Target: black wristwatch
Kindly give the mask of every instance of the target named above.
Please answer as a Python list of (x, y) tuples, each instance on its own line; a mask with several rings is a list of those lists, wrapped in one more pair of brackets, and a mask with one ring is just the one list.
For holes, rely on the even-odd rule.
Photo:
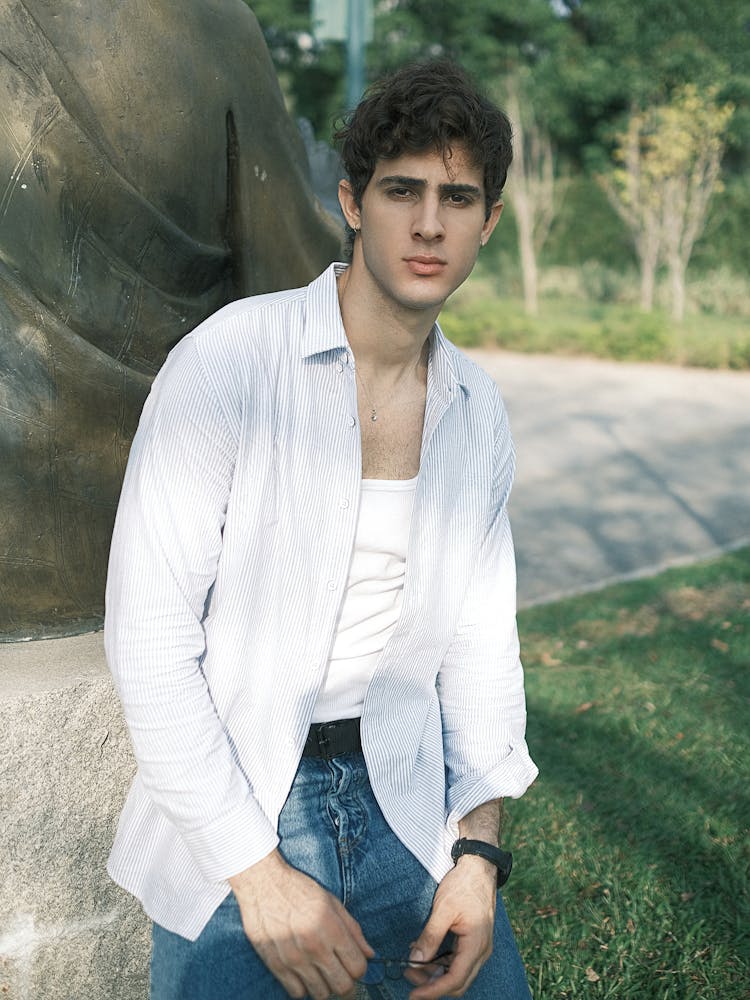
[(512, 854), (503, 850), (498, 847), (486, 842), (464, 838), (459, 838), (452, 846), (451, 854), (454, 864), (463, 855), (475, 855), (481, 857), (495, 865), (497, 869), (497, 887), (499, 888), (505, 884), (510, 876), (512, 865)]

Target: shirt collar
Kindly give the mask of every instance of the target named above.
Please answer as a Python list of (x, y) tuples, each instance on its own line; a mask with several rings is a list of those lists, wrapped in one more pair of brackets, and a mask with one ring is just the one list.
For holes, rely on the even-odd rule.
[(302, 341), (301, 356), (306, 357), (332, 350), (349, 347), (342, 320), (339, 303), (336, 278), (347, 268), (346, 264), (335, 262), (330, 265), (320, 276), (310, 283), (307, 290), (307, 305), (305, 327)]
[[(347, 269), (348, 265), (340, 262), (334, 262), (317, 278), (310, 283), (307, 292), (307, 314), (302, 344), (301, 357), (307, 357), (337, 349), (345, 349), (349, 347), (341, 315), (337, 287), (337, 277)], [(451, 392), (453, 386), (460, 386), (468, 396), (468, 388), (462, 376), (459, 353), (444, 335), (438, 323), (434, 323), (430, 336), (431, 341), (430, 362), (433, 383)]]
[(430, 360), (431, 372), (436, 384), (451, 392), (454, 386), (459, 386), (468, 397), (469, 393), (468, 386), (463, 376), (462, 356), (453, 344), (447, 339), (436, 321), (431, 332), (431, 345)]

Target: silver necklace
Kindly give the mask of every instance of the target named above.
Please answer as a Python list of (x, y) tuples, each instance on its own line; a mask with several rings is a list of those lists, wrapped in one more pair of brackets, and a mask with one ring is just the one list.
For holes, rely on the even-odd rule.
[(372, 422), (376, 422), (378, 419), (377, 409), (373, 402), (358, 366), (355, 367), (355, 372), (363, 389), (371, 410), (371, 414), (370, 418)]
[[(374, 403), (364, 379), (360, 371), (359, 366), (355, 364), (355, 375), (358, 379), (363, 390), (371, 411), (370, 420), (375, 423), (378, 419), (378, 408)], [(428, 350), (426, 341), (423, 350), (423, 357), (425, 356), (424, 351)]]

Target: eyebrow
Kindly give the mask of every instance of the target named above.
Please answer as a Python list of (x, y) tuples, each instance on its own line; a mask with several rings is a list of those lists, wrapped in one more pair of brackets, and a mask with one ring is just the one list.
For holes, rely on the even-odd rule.
[[(378, 188), (394, 184), (423, 189), (427, 186), (426, 180), (402, 175), (390, 175), (379, 179), (377, 183)], [(478, 197), (482, 195), (480, 188), (474, 185), (468, 184), (445, 183), (439, 185), (439, 190), (444, 194), (454, 194), (458, 193), (474, 195)]]

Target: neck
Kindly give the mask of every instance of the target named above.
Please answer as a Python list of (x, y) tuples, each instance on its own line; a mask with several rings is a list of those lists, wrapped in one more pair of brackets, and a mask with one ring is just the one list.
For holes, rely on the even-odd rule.
[(412, 310), (396, 308), (391, 300), (379, 295), (377, 287), (370, 281), (362, 280), (361, 274), (364, 269), (357, 267), (356, 261), (338, 278), (338, 293), (343, 324), (351, 347), (357, 361), (372, 370), (389, 371), (395, 376), (423, 363), (427, 353), (427, 340), (440, 310), (438, 306), (431, 310)]

